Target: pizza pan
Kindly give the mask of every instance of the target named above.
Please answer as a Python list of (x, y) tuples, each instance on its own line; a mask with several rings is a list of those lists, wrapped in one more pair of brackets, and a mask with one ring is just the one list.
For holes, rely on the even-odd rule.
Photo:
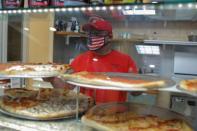
[(181, 91), (181, 92), (192, 96), (197, 97), (197, 92), (192, 92), (182, 88), (178, 85), (177, 84), (176, 88)]
[(52, 77), (58, 76), (59, 74), (47, 75), (41, 74), (43, 75), (30, 75), (26, 74), (22, 75), (19, 75), (15, 74), (17, 75), (12, 75), (0, 74), (0, 78), (39, 78)]
[(68, 83), (78, 86), (90, 88), (97, 89), (115, 90), (130, 91), (139, 91), (154, 90), (158, 90), (160, 89), (172, 87), (176, 85), (176, 82), (171, 79), (159, 76), (147, 75), (134, 74), (128, 73), (105, 73), (110, 77), (118, 77), (127, 79), (131, 79), (146, 80), (154, 81), (163, 80), (165, 81), (165, 86), (163, 87), (150, 88), (148, 89), (149, 88), (137, 87), (138, 88), (134, 87), (119, 87), (118, 85), (116, 86), (111, 86), (103, 84), (98, 84), (83, 82), (80, 81), (80, 82), (76, 79), (72, 79), (67, 81)]
[(75, 113), (72, 115), (70, 115), (59, 117), (43, 118), (39, 118), (22, 115), (20, 115), (13, 113), (9, 112), (1, 108), (0, 107), (0, 112), (6, 115), (11, 116), (17, 118), (25, 119), (29, 120), (42, 121), (48, 121), (57, 120), (64, 119), (75, 118), (76, 114)]
[(182, 120), (186, 122), (192, 127), (192, 119), (188, 117), (184, 116), (181, 114), (175, 112), (171, 110), (155, 106), (142, 104), (127, 102), (119, 103), (121, 102), (116, 102), (114, 103), (108, 103), (97, 105), (91, 108), (90, 110), (93, 114), (97, 115), (96, 114), (101, 111), (107, 112), (111, 112), (109, 113), (111, 114), (115, 113), (113, 114), (124, 112), (128, 112), (126, 111), (132, 112), (140, 116), (151, 115), (156, 116), (164, 120), (177, 119), (178, 119)]

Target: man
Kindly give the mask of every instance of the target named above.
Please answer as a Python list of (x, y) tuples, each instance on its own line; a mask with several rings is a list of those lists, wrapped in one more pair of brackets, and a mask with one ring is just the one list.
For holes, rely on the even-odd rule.
[[(82, 28), (84, 31), (88, 33), (88, 43), (87, 45), (89, 50), (86, 52), (81, 54), (72, 61), (71, 65), (75, 72), (85, 71), (94, 72), (119, 72), (126, 73), (128, 72), (137, 73), (137, 68), (134, 61), (133, 61), (131, 57), (127, 55), (112, 49), (111, 45), (112, 33), (112, 27), (111, 23), (101, 18), (97, 17), (91, 17), (88, 22), (88, 23), (83, 26)], [(127, 97), (127, 93), (128, 92), (124, 91), (104, 90), (98, 89), (95, 90), (83, 87), (81, 87), (79, 91), (83, 93), (94, 98), (96, 103), (97, 104), (109, 102), (122, 102), (126, 101)], [(66, 87), (70, 87), (60, 79), (56, 78), (48, 78), (44, 80), (51, 82), (54, 87), (60, 87), (58, 88)]]
[[(130, 56), (124, 54), (112, 49), (111, 45), (112, 33), (112, 27), (111, 23), (101, 18), (97, 17), (91, 17), (87, 24), (85, 24), (82, 28), (84, 31), (88, 33), (88, 44), (87, 44), (89, 51), (86, 52), (81, 54), (77, 57), (74, 60), (71, 64), (71, 65), (75, 72), (85, 71), (94, 72), (123, 72), (125, 73), (130, 72), (137, 73), (137, 68), (134, 61), (132, 60)], [(98, 104), (108, 102), (123, 102), (126, 100), (127, 96), (127, 92), (119, 91), (106, 90), (102, 90), (98, 89), (95, 92), (93, 89), (85, 88), (81, 87), (80, 91), (86, 95), (94, 97), (97, 105)]]

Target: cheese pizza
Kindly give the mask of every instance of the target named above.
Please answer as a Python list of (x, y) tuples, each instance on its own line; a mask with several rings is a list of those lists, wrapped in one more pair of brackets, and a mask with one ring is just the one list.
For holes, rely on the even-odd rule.
[(3, 75), (9, 75), (28, 76), (55, 76), (61, 73), (69, 72), (68, 71), (72, 68), (67, 64), (58, 64), (52, 63), (54, 64), (48, 64), (32, 63), (23, 64), (15, 63), (7, 63), (5, 64), (0, 64), (0, 74)]
[(192, 79), (190, 80), (182, 80), (179, 85), (181, 89), (182, 89), (186, 90), (190, 92), (197, 93), (197, 79)]
[(90, 109), (82, 118), (82, 123), (89, 126), (93, 127), (99, 130), (108, 131), (193, 131), (193, 129), (184, 121), (180, 119), (162, 119), (159, 117), (155, 115), (140, 115), (135, 112), (126, 110), (124, 108), (120, 109), (107, 110), (103, 108), (99, 108), (99, 110), (92, 111), (94, 110)]
[[(45, 120), (62, 117), (73, 116), (76, 112), (76, 93), (72, 91), (69, 91), (65, 89), (55, 89), (43, 88), (38, 90), (22, 89), (18, 88), (15, 88), (11, 89), (5, 90), (4, 95), (0, 100), (0, 108), (5, 111), (11, 113), (15, 114), (19, 116), (24, 116), (31, 119), (32, 118), (40, 120)], [(92, 104), (93, 103), (91, 98), (81, 94), (79, 96), (79, 112), (83, 112), (87, 110)]]
[(70, 74), (64, 74), (63, 77), (67, 80), (69, 80), (86, 84), (99, 85), (111, 86), (118, 87), (131, 87), (151, 89), (151, 88), (164, 87), (165, 85), (165, 81), (161, 80), (157, 80), (153, 81), (152, 80), (134, 79), (129, 79), (117, 76), (113, 76), (113, 77), (110, 76), (105, 73), (92, 72), (88, 72), (84, 71), (85, 72), (81, 72)]

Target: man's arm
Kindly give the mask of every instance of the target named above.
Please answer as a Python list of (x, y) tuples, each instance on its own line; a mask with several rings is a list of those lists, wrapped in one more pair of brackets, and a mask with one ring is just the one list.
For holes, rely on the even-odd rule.
[(74, 87), (74, 86), (69, 84), (65, 82), (61, 79), (57, 77), (51, 77), (47, 78), (43, 78), (44, 81), (49, 82), (51, 83), (54, 88), (62, 88), (73, 89)]

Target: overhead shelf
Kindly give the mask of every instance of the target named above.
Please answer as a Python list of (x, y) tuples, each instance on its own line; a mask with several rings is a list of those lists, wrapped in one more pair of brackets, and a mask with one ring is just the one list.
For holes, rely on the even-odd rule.
[(134, 38), (128, 39), (120, 39), (116, 38), (111, 40), (113, 41), (111, 42), (120, 43), (132, 43), (141, 42), (139, 43), (143, 42), (143, 39), (138, 39)]
[(189, 46), (197, 46), (197, 42), (183, 41), (173, 41), (159, 40), (144, 40), (144, 44), (152, 44), (167, 45), (179, 45), (182, 46), (180, 45)]
[(56, 35), (67, 36), (72, 37), (70, 36), (77, 37), (87, 37), (87, 35), (82, 33), (76, 32), (66, 32), (59, 31), (55, 32)]

